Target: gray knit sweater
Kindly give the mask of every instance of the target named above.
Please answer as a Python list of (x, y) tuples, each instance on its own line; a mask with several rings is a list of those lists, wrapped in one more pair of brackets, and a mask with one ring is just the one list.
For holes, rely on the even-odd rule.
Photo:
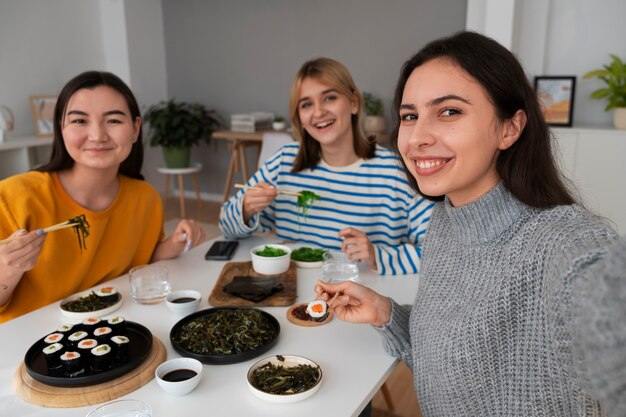
[[(528, 207), (515, 198), (501, 184), (472, 204), (456, 208), (447, 200), (434, 208), (424, 248), (419, 290), (414, 306), (401, 306), (392, 301), (392, 320), (380, 330), (386, 350), (406, 362), (413, 370), (415, 388), (424, 416), (602, 416), (604, 412), (590, 391), (593, 376), (583, 346), (587, 336), (585, 329), (596, 326), (588, 316), (597, 300), (590, 295), (588, 282), (595, 279), (593, 269), (606, 256), (608, 244), (615, 240), (615, 233), (601, 221), (578, 206), (562, 206), (544, 210)], [(601, 347), (613, 349), (626, 338), (624, 322), (618, 323), (601, 316), (608, 335), (617, 337)], [(626, 359), (623, 346), (613, 354), (615, 362)], [(613, 383), (611, 396), (625, 394), (623, 381), (620, 388)], [(593, 334), (594, 340), (606, 335)]]

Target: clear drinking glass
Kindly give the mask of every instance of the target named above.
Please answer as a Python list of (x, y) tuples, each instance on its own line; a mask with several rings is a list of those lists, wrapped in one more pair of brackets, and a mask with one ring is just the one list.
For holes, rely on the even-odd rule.
[(138, 400), (126, 399), (124, 400), (118, 400), (107, 403), (91, 411), (86, 417), (151, 417), (152, 415), (150, 406)]
[(155, 304), (164, 301), (171, 291), (171, 285), (169, 281), (169, 274), (168, 269), (164, 266), (156, 264), (151, 264), (136, 267), (130, 270), (129, 275), (131, 290), (131, 295), (134, 300), (141, 304)]
[(321, 271), (322, 280), (332, 283), (336, 283), (348, 280), (354, 281), (358, 281), (359, 275), (359, 271), (357, 263), (350, 260), (344, 252), (331, 250), (324, 253), (323, 257), (322, 272)]

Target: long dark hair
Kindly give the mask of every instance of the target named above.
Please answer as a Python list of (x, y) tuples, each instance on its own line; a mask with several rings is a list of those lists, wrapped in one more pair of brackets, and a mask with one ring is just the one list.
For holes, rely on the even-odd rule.
[[(53, 172), (71, 168), (75, 162), (67, 152), (62, 134), (62, 127), (65, 113), (69, 100), (80, 89), (90, 89), (104, 85), (117, 91), (125, 98), (133, 122), (141, 115), (138, 104), (130, 88), (118, 77), (110, 72), (94, 71), (86, 71), (73, 78), (64, 86), (59, 95), (55, 106), (53, 123), (54, 137), (51, 159), (48, 163), (34, 170), (44, 172)], [(140, 128), (137, 141), (133, 144), (130, 154), (121, 164), (118, 172), (129, 177), (144, 180), (141, 172), (143, 157), (142, 128)]]
[[(409, 77), (416, 68), (433, 59), (442, 58), (450, 59), (478, 81), (486, 91), (495, 108), (496, 116), (502, 121), (509, 119), (519, 110), (523, 110), (527, 116), (527, 123), (517, 141), (510, 147), (499, 154), (496, 164), (497, 171), (507, 189), (518, 199), (529, 206), (541, 208), (572, 204), (578, 202), (566, 185), (567, 181), (558, 170), (553, 153), (552, 139), (534, 90), (531, 86), (522, 67), (513, 54), (494, 40), (474, 32), (463, 31), (448, 37), (439, 39), (429, 43), (404, 64), (396, 87), (393, 105), (393, 130), (391, 136), (392, 147), (398, 154), (399, 111), (405, 86)], [(415, 179), (409, 172), (403, 162), (406, 173), (413, 187), (423, 196)], [(434, 200), (443, 200), (444, 196), (424, 196)]]
[(319, 142), (312, 137), (303, 127), (298, 112), (298, 104), (300, 96), (300, 88), (304, 78), (312, 78), (335, 89), (340, 93), (357, 102), (359, 111), (351, 116), (351, 122), (353, 134), (353, 144), (355, 152), (360, 158), (369, 159), (375, 157), (375, 140), (365, 137), (360, 125), (360, 117), (362, 105), (362, 96), (346, 67), (337, 61), (329, 58), (317, 58), (304, 63), (295, 76), (291, 86), (290, 103), (289, 110), (293, 134), (301, 145), (291, 172), (296, 173), (307, 168), (315, 168), (321, 160), (321, 148)]

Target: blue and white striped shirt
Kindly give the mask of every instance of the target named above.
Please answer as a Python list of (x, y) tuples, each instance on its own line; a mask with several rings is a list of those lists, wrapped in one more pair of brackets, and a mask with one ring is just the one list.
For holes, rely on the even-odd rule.
[(417, 273), (421, 257), (421, 247), (434, 204), (420, 196), (411, 189), (397, 156), (390, 150), (377, 146), (374, 158), (358, 161), (346, 167), (331, 167), (322, 160), (314, 170), (306, 169), (296, 173), (291, 172), (300, 144), (291, 144), (283, 147), (264, 164), (246, 184), (252, 186), (262, 181), (282, 190), (291, 191), (311, 190), (322, 197), (309, 207), (306, 218), (301, 217), (296, 197), (281, 193), (266, 209), (252, 217), (248, 224), (244, 224), (242, 207), (244, 190), (240, 191), (223, 205), (219, 222), (220, 229), (227, 239), (247, 237), (257, 230), (263, 232), (274, 230), (277, 237), (329, 249), (341, 249), (342, 239), (338, 237), (339, 231), (349, 226), (364, 232), (374, 246), (378, 273), (382, 275), (392, 275)]

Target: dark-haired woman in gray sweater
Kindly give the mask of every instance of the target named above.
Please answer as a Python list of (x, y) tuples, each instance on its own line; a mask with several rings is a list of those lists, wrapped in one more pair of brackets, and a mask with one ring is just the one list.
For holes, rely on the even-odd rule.
[(342, 320), (371, 324), (378, 327), (387, 350), (412, 367), (415, 386), (424, 416), (585, 416), (626, 415), (626, 239), (617, 240), (615, 231), (581, 207), (567, 189), (555, 163), (548, 130), (534, 92), (516, 58), (497, 42), (476, 33), (464, 32), (432, 42), (404, 64), (396, 91), (393, 108), (398, 119), (391, 139), (417, 192), (439, 202), (434, 210), (424, 246), (419, 292), (413, 306), (402, 306), (364, 286), (350, 282), (333, 285), (319, 282), (315, 291), (325, 300), (339, 293), (331, 307)]

